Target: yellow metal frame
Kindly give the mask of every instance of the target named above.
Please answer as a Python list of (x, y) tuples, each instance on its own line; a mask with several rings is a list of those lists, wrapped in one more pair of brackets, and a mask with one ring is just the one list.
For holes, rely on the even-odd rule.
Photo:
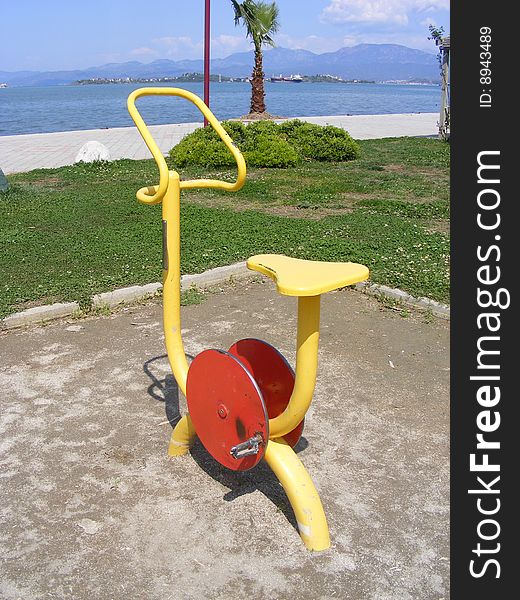
[[(170, 366), (180, 389), (185, 396), (188, 365), (181, 333), (180, 296), (180, 190), (194, 188), (214, 188), (237, 192), (245, 184), (246, 166), (243, 156), (220, 123), (201, 99), (191, 92), (178, 88), (152, 87), (139, 89), (130, 94), (127, 104), (129, 112), (159, 168), (159, 184), (142, 188), (135, 194), (141, 203), (149, 205), (162, 203), (162, 211), (164, 239), (163, 292), (164, 328), (165, 340)], [(316, 551), (324, 550), (330, 546), (328, 526), (321, 502), (312, 480), (294, 451), (285, 441), (283, 436), (295, 428), (304, 417), (310, 405), (314, 390), (317, 370), (320, 311), (320, 295), (298, 298), (298, 319), (296, 377), (294, 389), (288, 405), (283, 413), (269, 422), (270, 436), (265, 453), (265, 460), (276, 475), (286, 492), (296, 517), (302, 541), (310, 549)], [(178, 173), (168, 169), (165, 159), (135, 105), (136, 100), (144, 96), (175, 96), (183, 98), (195, 104), (226, 145), (236, 159), (238, 171), (235, 183), (206, 179), (181, 181)], [(187, 454), (197, 434), (190, 417), (188, 413), (182, 417), (173, 430), (168, 450), (169, 456), (173, 457)]]

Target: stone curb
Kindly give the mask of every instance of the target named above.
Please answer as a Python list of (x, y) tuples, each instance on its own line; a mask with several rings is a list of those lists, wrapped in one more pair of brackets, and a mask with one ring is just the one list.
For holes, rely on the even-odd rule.
[(205, 288), (222, 283), (233, 278), (254, 277), (256, 274), (247, 268), (245, 261), (229, 265), (215, 268), (196, 275), (185, 275), (181, 277), (181, 289), (186, 290), (193, 286)]
[[(0, 331), (9, 330), (71, 316), (75, 312), (80, 311), (80, 305), (76, 302), (60, 303), (32, 308), (21, 312), (12, 314), (0, 320)], [(404, 305), (431, 312), (435, 315), (446, 319), (450, 319), (450, 307), (426, 298), (416, 298), (401, 290), (366, 282), (356, 284), (355, 289), (374, 296), (381, 296), (397, 300)], [(194, 286), (202, 289), (227, 282), (233, 278), (240, 279), (256, 275), (247, 268), (245, 261), (230, 265), (216, 268), (197, 274), (181, 276), (181, 290), (185, 291)], [(145, 299), (154, 295), (162, 289), (162, 283), (153, 283), (145, 285), (123, 288), (93, 296), (92, 301), (92, 308), (105, 306), (112, 308), (124, 303), (129, 303)]]
[[(254, 275), (247, 267), (245, 262), (241, 262), (230, 265), (212, 269), (199, 274), (185, 275), (181, 276), (181, 290), (185, 291), (194, 286), (201, 288), (205, 288), (223, 283), (234, 277), (237, 278)], [(162, 283), (153, 283), (141, 286), (133, 286), (95, 295), (92, 300), (93, 307), (106, 306), (112, 308), (122, 303), (127, 303), (141, 300), (147, 297), (152, 296), (162, 289)]]
[(162, 289), (162, 283), (153, 283), (141, 286), (132, 286), (125, 288), (117, 289), (110, 292), (94, 295), (92, 299), (92, 304), (93, 308), (105, 306), (112, 308), (120, 304), (136, 301), (152, 296)]
[[(80, 305), (76, 302), (70, 303), (59, 303), (31, 308), (21, 312), (12, 314), (0, 320), (0, 331), (9, 330), (71, 316), (75, 312), (80, 311)], [(215, 268), (199, 274), (181, 276), (181, 290), (185, 291), (194, 286), (202, 289), (226, 282), (233, 278), (239, 279), (255, 275), (246, 266), (244, 262)], [(132, 286), (93, 296), (92, 301), (92, 308), (105, 306), (113, 308), (121, 304), (142, 300), (152, 296), (162, 289), (162, 283), (153, 283), (141, 286)]]
[(387, 286), (375, 284), (367, 282), (356, 283), (355, 289), (372, 296), (381, 296), (395, 300), (404, 305), (412, 307), (421, 310), (430, 311), (435, 315), (446, 319), (450, 319), (450, 306), (442, 304), (436, 301), (426, 298), (417, 298), (399, 289), (391, 288)]
[(42, 306), (31, 308), (21, 312), (12, 314), (0, 320), (0, 330), (7, 330), (21, 327), (32, 324), (40, 323), (69, 316), (75, 312), (80, 310), (80, 305), (76, 302), (70, 303), (57, 303), (50, 305)]

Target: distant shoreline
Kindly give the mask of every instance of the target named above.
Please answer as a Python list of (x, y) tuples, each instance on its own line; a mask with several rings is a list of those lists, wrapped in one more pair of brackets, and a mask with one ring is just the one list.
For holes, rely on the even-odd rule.
[[(312, 75), (314, 76), (300, 75), (279, 76), (265, 77), (264, 81), (267, 83), (323, 83), (346, 84), (384, 84), (407, 85), (423, 85), (427, 86), (438, 85), (438, 82), (418, 79), (406, 80), (390, 80), (380, 81), (360, 79), (343, 79), (333, 75)], [(175, 77), (151, 77), (101, 78), (93, 78), (77, 80), (68, 84), (73, 86), (96, 85), (127, 84), (134, 84), (138, 83), (151, 84), (176, 83), (201, 83), (205, 80), (203, 74), (199, 73), (189, 73), (184, 75)], [(230, 77), (219, 75), (211, 75), (210, 78), (211, 83), (249, 83), (249, 78), (245, 77)]]
[[(171, 77), (131, 77), (101, 78), (99, 77), (76, 80), (67, 85), (79, 86), (88, 85), (123, 84), (148, 83), (200, 83), (204, 81), (204, 75), (201, 73), (187, 73), (181, 76)], [(264, 81), (267, 83), (299, 83), (303, 82), (312, 83), (334, 83), (375, 84), (376, 80), (354, 79), (344, 79), (334, 76), (317, 74), (319, 75), (308, 76), (293, 75), (274, 77), (265, 77)], [(209, 79), (213, 83), (247, 83), (250, 81), (248, 77), (232, 77), (212, 74)]]

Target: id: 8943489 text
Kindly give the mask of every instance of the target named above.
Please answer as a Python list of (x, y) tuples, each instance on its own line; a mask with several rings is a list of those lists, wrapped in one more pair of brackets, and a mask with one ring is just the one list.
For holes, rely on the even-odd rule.
[(492, 44), (492, 31), (491, 27), (484, 26), (480, 28), (480, 82), (481, 86), (480, 103), (480, 108), (491, 108), (492, 104), (492, 71), (491, 66), (492, 54), (491, 50)]

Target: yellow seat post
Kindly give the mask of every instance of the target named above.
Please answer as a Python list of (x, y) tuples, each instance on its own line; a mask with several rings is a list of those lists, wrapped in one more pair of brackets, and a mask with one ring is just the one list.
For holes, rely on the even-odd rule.
[(290, 399), (285, 411), (269, 422), (271, 439), (281, 437), (291, 431), (301, 422), (309, 408), (312, 400), (317, 376), (320, 317), (320, 305), (321, 295), (298, 297), (298, 313), (297, 348), (295, 374), (295, 385)]
[(283, 436), (294, 429), (304, 418), (312, 401), (317, 374), (320, 319), (320, 307), (321, 295), (298, 297), (297, 352), (296, 356), (295, 383), (291, 397), (285, 411), (269, 422), (270, 436), (264, 458), (282, 485), (295, 514), (301, 538), (307, 548), (316, 551), (324, 550), (330, 547), (329, 531), (321, 500), (310, 476), (292, 448), (285, 441)]

